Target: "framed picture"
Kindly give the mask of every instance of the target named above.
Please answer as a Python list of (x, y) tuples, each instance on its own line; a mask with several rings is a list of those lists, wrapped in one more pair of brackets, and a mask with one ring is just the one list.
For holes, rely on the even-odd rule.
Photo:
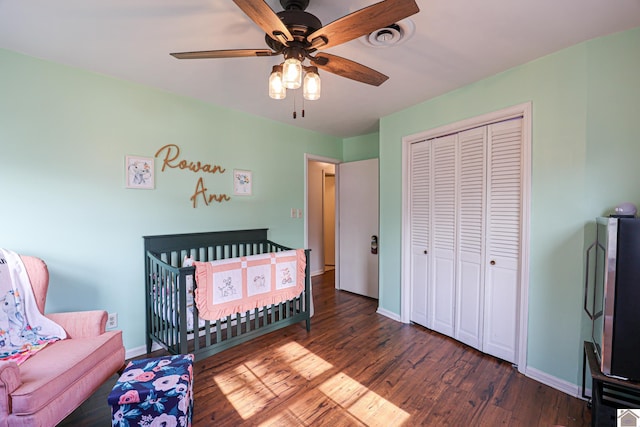
[(252, 195), (252, 172), (244, 170), (233, 170), (233, 178), (234, 182), (233, 186), (234, 194), (237, 195)]
[(126, 162), (125, 166), (126, 170), (126, 188), (149, 189), (154, 189), (154, 159), (149, 157), (130, 156), (126, 156)]

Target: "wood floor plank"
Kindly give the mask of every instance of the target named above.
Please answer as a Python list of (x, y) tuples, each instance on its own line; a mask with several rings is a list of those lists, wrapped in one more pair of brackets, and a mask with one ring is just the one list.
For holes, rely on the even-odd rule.
[[(333, 271), (313, 279), (315, 312), (310, 333), (301, 324), (288, 327), (195, 363), (194, 368), (194, 426), (409, 426), (471, 425), (478, 426), (589, 426), (591, 415), (586, 403), (521, 375), (511, 364), (481, 353), (461, 343), (420, 326), (403, 324), (377, 314), (377, 300), (334, 290)], [(114, 377), (63, 422), (61, 426), (110, 426), (110, 410), (105, 399), (117, 378)]]

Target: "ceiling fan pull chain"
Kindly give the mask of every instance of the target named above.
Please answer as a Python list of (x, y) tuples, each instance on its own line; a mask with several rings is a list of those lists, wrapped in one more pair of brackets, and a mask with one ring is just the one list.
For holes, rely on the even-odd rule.
[(293, 119), (295, 119), (297, 118), (296, 105), (296, 97), (294, 92), (293, 100), (294, 108), (293, 115)]

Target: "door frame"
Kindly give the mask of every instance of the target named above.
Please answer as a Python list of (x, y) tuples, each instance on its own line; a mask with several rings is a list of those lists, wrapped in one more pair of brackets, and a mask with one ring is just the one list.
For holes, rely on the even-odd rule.
[(516, 361), (519, 372), (526, 374), (528, 344), (528, 332), (529, 268), (531, 185), (531, 125), (532, 103), (528, 102), (500, 110), (403, 137), (402, 142), (402, 215), (401, 248), (401, 309), (400, 320), (404, 323), (410, 323), (411, 291), (411, 235), (409, 211), (409, 180), (410, 150), (411, 144), (424, 140), (438, 137), (485, 125), (521, 116), (523, 121), (522, 205), (521, 248), (520, 258), (518, 323), (517, 328)]
[[(304, 247), (309, 248), (308, 233), (308, 213), (309, 199), (308, 166), (310, 161), (328, 163), (337, 165), (343, 162), (339, 159), (321, 156), (305, 153), (304, 156), (304, 210), (305, 214), (303, 215), (304, 221)], [(339, 177), (338, 171), (336, 166), (335, 178), (336, 180), (335, 207), (335, 287), (339, 289), (339, 242), (340, 236), (338, 219), (339, 211), (339, 203), (338, 190), (337, 186)]]

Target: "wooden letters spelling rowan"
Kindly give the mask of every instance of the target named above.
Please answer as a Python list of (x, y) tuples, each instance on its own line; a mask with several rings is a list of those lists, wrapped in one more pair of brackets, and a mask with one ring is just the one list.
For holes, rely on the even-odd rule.
[[(161, 171), (164, 172), (166, 167), (173, 168), (177, 168), (183, 170), (188, 170), (195, 173), (201, 172), (213, 174), (218, 173), (223, 173), (227, 170), (218, 165), (204, 164), (199, 161), (196, 162), (179, 159), (180, 153), (180, 148), (174, 144), (167, 144), (159, 149), (154, 156), (158, 157), (164, 153), (164, 157)], [(229, 196), (225, 194), (209, 194), (205, 186), (203, 178), (199, 177), (196, 184), (196, 188), (190, 199), (193, 203), (193, 207), (196, 208), (196, 203), (200, 196), (207, 206), (214, 201), (219, 203), (231, 200)]]

